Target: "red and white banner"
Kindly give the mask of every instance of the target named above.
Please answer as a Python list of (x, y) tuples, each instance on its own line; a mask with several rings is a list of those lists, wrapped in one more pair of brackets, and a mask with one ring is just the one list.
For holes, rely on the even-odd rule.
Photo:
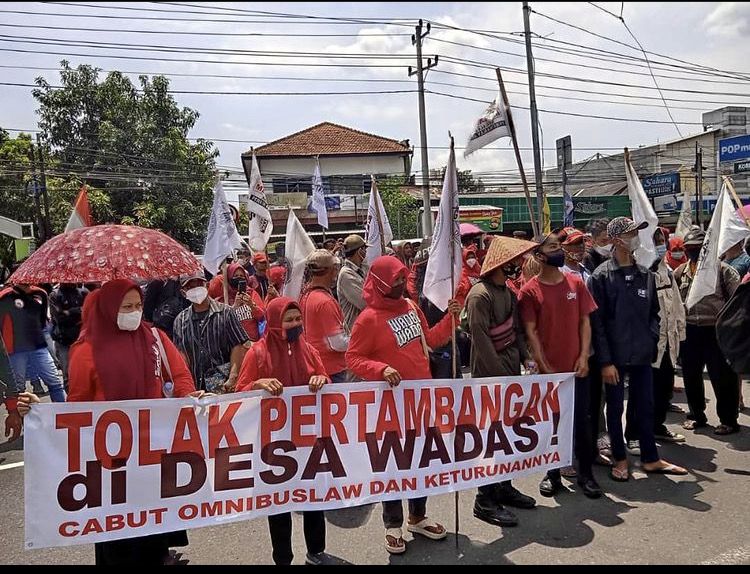
[(34, 405), (25, 422), (26, 549), (91, 543), (252, 519), (280, 512), (335, 509), (380, 501), (441, 494), (546, 471), (571, 464), (574, 393), (573, 374), (562, 374), (444, 381), (409, 381), (392, 390), (384, 383), (352, 383), (327, 386), (316, 395), (305, 387), (287, 388), (279, 398), (259, 392), (241, 393), (203, 399), (173, 399), (86, 403), (55, 403)]

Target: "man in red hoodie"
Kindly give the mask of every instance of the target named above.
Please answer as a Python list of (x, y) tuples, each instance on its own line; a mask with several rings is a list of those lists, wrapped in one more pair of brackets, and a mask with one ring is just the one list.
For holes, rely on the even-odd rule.
[[(452, 333), (451, 313), (457, 319), (462, 307), (454, 300), (449, 301), (448, 314), (431, 329), (418, 305), (403, 297), (408, 270), (396, 257), (381, 256), (373, 262), (363, 288), (363, 296), (367, 306), (361, 313), (354, 324), (346, 357), (348, 368), (355, 375), (367, 381), (385, 381), (395, 388), (402, 380), (426, 380), (432, 378), (426, 347), (436, 348), (446, 344)], [(388, 552), (399, 555), (407, 549), (402, 536), (403, 512), (401, 500), (383, 502), (383, 517), (386, 530), (385, 545)], [(409, 514), (407, 530), (434, 540), (443, 539), (448, 534), (444, 527), (426, 517), (426, 497), (409, 500)]]

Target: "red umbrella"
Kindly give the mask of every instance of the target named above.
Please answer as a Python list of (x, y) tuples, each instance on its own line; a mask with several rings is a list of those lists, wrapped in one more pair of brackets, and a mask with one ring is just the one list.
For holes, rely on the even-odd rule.
[(9, 279), (9, 283), (18, 284), (104, 282), (118, 278), (139, 279), (164, 279), (201, 271), (201, 264), (191, 252), (178, 242), (161, 232), (136, 226), (118, 225), (99, 225), (79, 228), (53, 237), (27, 259)]
[(483, 234), (484, 232), (482, 229), (475, 225), (470, 223), (460, 223), (460, 234), (463, 238), (463, 236), (479, 234)]

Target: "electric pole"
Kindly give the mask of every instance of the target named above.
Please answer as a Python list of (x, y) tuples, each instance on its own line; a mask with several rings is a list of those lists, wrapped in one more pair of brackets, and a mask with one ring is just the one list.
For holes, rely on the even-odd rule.
[(696, 142), (696, 166), (697, 188), (696, 187), (697, 195), (697, 221), (700, 228), (703, 229), (703, 205), (702, 182), (703, 178), (702, 173), (703, 169), (702, 160), (702, 149)]
[(412, 37), (412, 44), (416, 46), (416, 54), (417, 58), (416, 71), (409, 65), (408, 76), (417, 75), (421, 150), (422, 185), (423, 191), (423, 237), (430, 237), (432, 233), (432, 221), (429, 176), (429, 169), (427, 143), (424, 83), (424, 72), (430, 69), (438, 64), (438, 56), (434, 56), (434, 61), (429, 57), (425, 67), (422, 61), (422, 39), (429, 34), (431, 24), (427, 23), (424, 33), (422, 32), (423, 22), (421, 18), (415, 29), (415, 33)]
[(32, 180), (26, 184), (33, 183), (33, 195), (35, 206), (35, 211), (37, 222), (37, 235), (39, 240), (39, 244), (43, 244), (46, 239), (46, 229), (40, 203), (40, 190), (37, 173), (37, 164), (34, 151), (34, 146), (32, 142), (29, 147), (29, 157), (32, 175)]
[(541, 159), (541, 154), (539, 142), (538, 125), (538, 114), (535, 96), (534, 64), (532, 52), (530, 28), (530, 13), (531, 9), (528, 5), (528, 2), (523, 2), (523, 14), (529, 91), (530, 103), (531, 129), (535, 175), (535, 179), (537, 194), (537, 204), (539, 225), (540, 233), (543, 228), (543, 215), (544, 193), (542, 182)]
[(36, 136), (41, 187), (41, 191), (44, 202), (44, 219), (45, 241), (53, 236), (52, 235), (49, 214), (50, 214), (49, 199), (46, 184), (46, 176), (44, 160), (44, 148), (40, 140), (39, 133)]

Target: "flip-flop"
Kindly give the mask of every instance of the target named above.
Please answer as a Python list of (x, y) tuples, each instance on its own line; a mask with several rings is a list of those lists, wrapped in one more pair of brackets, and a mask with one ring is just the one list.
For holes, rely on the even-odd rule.
[(740, 431), (739, 425), (735, 426), (725, 425), (722, 424), (715, 428), (714, 434), (719, 435), (727, 435), (736, 433)]
[[(387, 528), (385, 535), (385, 547), (388, 552), (392, 554), (401, 554), (405, 552), (406, 548), (405, 541), (403, 540), (401, 528)], [(397, 541), (401, 541), (401, 545), (395, 545), (390, 543), (388, 539), (389, 536), (393, 538)]]
[(629, 469), (622, 470), (617, 468), (613, 466), (610, 472), (610, 478), (615, 481), (620, 482), (628, 482), (630, 477)]
[[(444, 539), (447, 535), (447, 530), (439, 524), (425, 517), (419, 522), (415, 524), (407, 524), (407, 531), (424, 536), (432, 540), (439, 540)], [(442, 528), (442, 532), (438, 534), (427, 529), (430, 527), (434, 528), (439, 526)]]
[(683, 430), (692, 430), (694, 431), (698, 429), (706, 427), (708, 423), (703, 423), (693, 420), (686, 420), (682, 425)]
[(688, 474), (688, 470), (682, 469), (685, 472), (679, 472), (678, 469), (681, 468), (673, 464), (668, 464), (667, 466), (651, 470), (643, 469), (647, 474), (656, 474), (671, 475), (684, 476)]

